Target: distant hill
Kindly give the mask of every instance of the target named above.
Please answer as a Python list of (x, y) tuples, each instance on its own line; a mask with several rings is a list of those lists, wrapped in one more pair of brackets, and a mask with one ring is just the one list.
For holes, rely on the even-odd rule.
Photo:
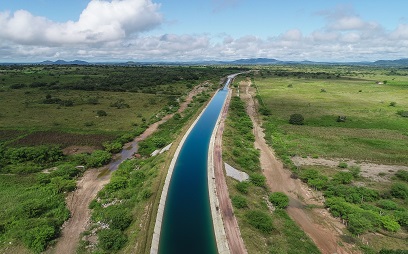
[(51, 61), (47, 60), (47, 61), (40, 62), (39, 64), (48, 65), (88, 65), (91, 64), (85, 61), (78, 60), (70, 61), (61, 60)]
[(278, 64), (283, 62), (275, 59), (263, 58), (252, 58), (250, 59), (241, 59), (228, 62), (231, 64), (247, 64), (251, 65), (252, 64)]
[(380, 66), (408, 66), (408, 58), (404, 58), (406, 59), (390, 60), (379, 60), (374, 62), (373, 65)]
[[(372, 62), (363, 61), (359, 62), (322, 62), (303, 60), (305, 61), (283, 61), (272, 58), (248, 58), (244, 59), (240, 59), (228, 61), (207, 60), (199, 61), (201, 60), (193, 61), (175, 61), (171, 62), (163, 61), (141, 61), (105, 62), (90, 62), (78, 60), (70, 61), (61, 60), (53, 61), (49, 60), (33, 64), (48, 65), (121, 65), (125, 66), (138, 65), (187, 65), (185, 66), (192, 65), (301, 65), (350, 65), (365, 66), (404, 67), (408, 67), (408, 58), (393, 60), (379, 60)], [(0, 63), (0, 65), (19, 65), (32, 64), (34, 63)]]

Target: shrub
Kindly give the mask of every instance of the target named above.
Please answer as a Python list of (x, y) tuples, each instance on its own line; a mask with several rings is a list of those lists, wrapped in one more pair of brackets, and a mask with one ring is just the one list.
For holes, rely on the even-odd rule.
[(319, 190), (325, 189), (327, 186), (329, 181), (327, 177), (321, 174), (315, 169), (305, 169), (307, 170), (302, 170), (300, 173), (300, 178), (309, 185)]
[(303, 125), (304, 123), (304, 117), (300, 114), (292, 114), (290, 117), (289, 122), (290, 124), (297, 125)]
[(339, 122), (346, 122), (346, 116), (338, 116), (336, 121)]
[(119, 250), (124, 246), (127, 241), (126, 237), (120, 230), (116, 229), (104, 229), (98, 232), (98, 244), (103, 250), (108, 251), (115, 251)]
[(347, 202), (356, 203), (362, 203), (363, 201), (372, 202), (378, 200), (379, 196), (379, 194), (376, 190), (368, 189), (370, 188), (352, 186), (342, 185), (331, 185), (324, 193), (326, 197), (340, 197), (344, 198)]
[(360, 174), (361, 170), (362, 169), (358, 166), (352, 166), (349, 168), (349, 172), (352, 174), (354, 178), (358, 178)]
[(264, 233), (270, 233), (273, 229), (273, 223), (272, 219), (269, 214), (259, 210), (251, 210), (246, 213), (245, 216), (249, 224)]
[(284, 193), (280, 192), (275, 192), (271, 194), (270, 193), (269, 200), (276, 208), (282, 209), (286, 208), (289, 204), (289, 199)]
[(107, 112), (103, 110), (98, 110), (97, 112), (97, 116), (101, 117), (106, 116), (107, 116)]
[(123, 231), (130, 225), (132, 221), (132, 217), (128, 210), (123, 208), (123, 206), (117, 205), (113, 205), (104, 209), (104, 213), (102, 216), (102, 221), (109, 224), (110, 229), (117, 229)]
[(383, 199), (385, 200), (381, 200), (378, 202), (378, 206), (381, 208), (388, 210), (397, 210), (398, 207), (396, 203), (390, 200), (387, 200)]
[(408, 111), (403, 111), (401, 110), (397, 112), (397, 114), (403, 117), (408, 117)]
[(353, 179), (353, 175), (349, 172), (342, 172), (344, 171), (336, 173), (333, 177), (333, 181), (338, 183), (345, 184), (350, 184)]
[(390, 102), (389, 106), (395, 107), (397, 103), (395, 102)]
[(238, 182), (235, 186), (237, 190), (243, 194), (247, 194), (248, 192), (249, 183), (248, 181), (244, 181), (242, 182)]
[(264, 175), (256, 173), (252, 173), (250, 176), (250, 181), (256, 186), (261, 187), (265, 187), (266, 179)]
[(338, 165), (339, 168), (347, 168), (348, 166), (349, 165), (345, 162), (340, 162)]
[(404, 181), (408, 182), (408, 171), (404, 170), (399, 170), (398, 172), (397, 170), (396, 176), (400, 179)]
[(348, 228), (352, 234), (359, 235), (368, 231), (372, 231), (375, 229), (371, 221), (367, 217), (360, 213), (355, 213), (357, 214), (351, 214), (349, 215), (348, 224)]
[(86, 163), (88, 167), (100, 167), (105, 164), (106, 164), (110, 161), (111, 157), (111, 155), (109, 152), (100, 150), (95, 150), (91, 155), (86, 158)]
[(391, 192), (390, 190), (391, 195), (397, 198), (406, 199), (408, 198), (408, 188), (406, 184), (400, 183), (396, 183), (391, 186)]
[(232, 198), (231, 200), (234, 207), (239, 208), (244, 208), (248, 207), (247, 201), (245, 197), (238, 195), (237, 195), (233, 197)]
[(119, 153), (122, 149), (122, 143), (118, 141), (114, 141), (112, 142), (107, 142), (103, 143), (103, 144), (105, 151), (109, 152), (110, 153)]
[(23, 242), (25, 246), (37, 253), (39, 253), (45, 250), (49, 241), (55, 237), (56, 233), (54, 228), (50, 226), (46, 225), (42, 225), (44, 226), (35, 227), (26, 231), (25, 232), (23, 238)]

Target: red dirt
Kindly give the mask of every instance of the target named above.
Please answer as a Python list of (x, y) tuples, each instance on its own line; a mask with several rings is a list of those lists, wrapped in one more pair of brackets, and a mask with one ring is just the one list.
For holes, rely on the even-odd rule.
[(242, 237), (241, 238), (239, 227), (236, 219), (234, 215), (233, 209), (229, 195), (225, 177), (223, 169), (222, 152), (222, 136), (224, 128), (224, 122), (227, 115), (231, 93), (231, 91), (228, 96), (227, 101), (223, 109), (221, 118), (219, 126), (216, 135), (214, 147), (214, 160), (215, 180), (217, 192), (219, 203), (219, 208), (221, 212), (225, 231), (230, 251), (235, 254), (247, 253)]

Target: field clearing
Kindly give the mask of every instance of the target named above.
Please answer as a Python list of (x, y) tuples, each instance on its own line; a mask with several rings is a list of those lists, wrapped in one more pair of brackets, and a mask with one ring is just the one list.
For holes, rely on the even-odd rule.
[[(90, 133), (95, 132), (114, 132), (118, 133), (132, 130), (137, 125), (143, 124), (143, 118), (149, 120), (150, 116), (157, 114), (168, 102), (167, 96), (124, 92), (82, 91), (59, 91), (48, 91), (19, 89), (0, 92), (0, 106), (2, 109), (0, 116), (1, 128), (7, 129), (34, 130), (62, 130), (70, 132)], [(46, 104), (42, 103), (46, 98), (47, 94), (62, 100), (71, 100), (74, 102), (73, 106), (61, 106), (57, 104)], [(117, 108), (110, 105), (122, 99), (130, 107)], [(102, 110), (106, 112), (107, 116), (98, 117), (97, 110)], [(86, 102), (91, 99), (96, 99), (97, 104), (90, 104)]]
[[(396, 111), (408, 111), (408, 86), (400, 84), (408, 84), (408, 78), (398, 76), (391, 82), (381, 85), (377, 84), (376, 80), (383, 80), (384, 76), (376, 76), (372, 81), (339, 79), (335, 80), (270, 77), (254, 80), (264, 104), (271, 112), (271, 117), (265, 125), (272, 141), (280, 141), (290, 155), (345, 158), (370, 161), (388, 164), (408, 164), (408, 158), (404, 155), (408, 154), (408, 118), (401, 117)], [(295, 113), (303, 114), (305, 121), (303, 126), (290, 125), (288, 122), (290, 115)], [(346, 122), (336, 122), (338, 116), (346, 116)], [(395, 105), (391, 107), (390, 103), (395, 101)], [(393, 81), (399, 85), (392, 85)]]

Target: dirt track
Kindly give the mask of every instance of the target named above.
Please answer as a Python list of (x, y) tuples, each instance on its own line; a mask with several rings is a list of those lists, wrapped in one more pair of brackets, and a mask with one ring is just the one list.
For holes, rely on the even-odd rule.
[(339, 246), (337, 242), (341, 242), (339, 233), (345, 227), (328, 214), (326, 210), (320, 209), (307, 210), (303, 208), (307, 204), (315, 204), (322, 205), (322, 202), (316, 199), (316, 194), (311, 191), (299, 180), (292, 179), (289, 171), (284, 169), (282, 163), (276, 159), (274, 152), (266, 143), (260, 121), (257, 114), (255, 102), (253, 96), (255, 93), (255, 89), (251, 87), (250, 81), (240, 83), (241, 93), (241, 98), (246, 102), (247, 108), (247, 112), (251, 119), (254, 125), (255, 147), (260, 150), (260, 159), (263, 172), (266, 177), (268, 186), (272, 192), (278, 191), (283, 192), (289, 196), (290, 202), (287, 211), (289, 215), (305, 232), (311, 238), (322, 253), (327, 254), (337, 253), (339, 254), (356, 253), (351, 250), (350, 246), (345, 245), (344, 247)]
[(227, 115), (231, 93), (231, 91), (227, 97), (227, 101), (223, 109), (219, 126), (217, 132), (215, 140), (214, 151), (214, 163), (215, 179), (217, 192), (219, 203), (219, 208), (221, 212), (229, 248), (231, 253), (236, 254), (247, 253), (243, 240), (241, 237), (239, 227), (236, 219), (234, 215), (233, 210), (226, 183), (226, 181), (223, 169), (222, 152), (222, 136), (224, 128), (224, 121)]
[[(77, 190), (69, 194), (66, 199), (67, 205), (72, 217), (64, 223), (61, 236), (58, 240), (56, 245), (48, 250), (47, 253), (64, 254), (70, 254), (75, 253), (80, 239), (80, 234), (88, 228), (90, 219), (91, 212), (88, 207), (91, 201), (95, 198), (97, 194), (110, 180), (111, 176), (111, 172), (104, 167), (99, 169), (93, 169), (87, 170), (77, 184)], [(170, 119), (175, 114), (170, 114), (165, 116), (159, 121), (149, 126), (141, 135), (136, 138), (136, 141), (142, 141), (156, 131), (159, 125)], [(194, 88), (189, 94), (184, 102), (180, 104), (180, 107), (177, 113), (182, 113), (187, 107), (192, 100), (193, 96), (194, 96), (201, 92), (206, 88), (200, 85)], [(102, 176), (98, 177), (101, 172), (106, 173)]]
[(57, 243), (54, 249), (51, 249), (51, 253), (62, 254), (66, 254), (75, 253), (76, 248), (79, 241), (80, 233), (86, 229), (89, 223), (91, 212), (88, 207), (90, 202), (95, 198), (97, 194), (110, 180), (110, 173), (102, 177), (97, 177), (104, 169), (89, 169), (77, 184), (77, 190), (69, 194), (66, 199), (68, 207), (71, 213), (71, 218), (66, 222), (65, 222), (61, 237)]

